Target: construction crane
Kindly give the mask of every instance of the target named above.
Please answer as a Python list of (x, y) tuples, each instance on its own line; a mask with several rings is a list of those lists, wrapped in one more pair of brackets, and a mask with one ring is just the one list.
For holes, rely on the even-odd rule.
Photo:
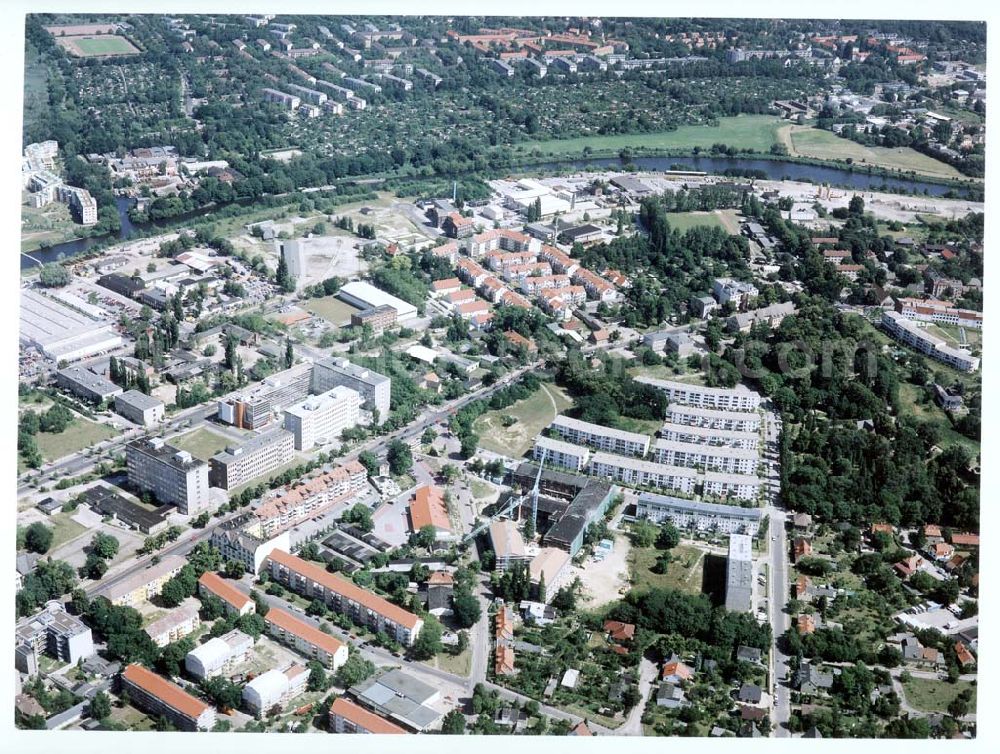
[(540, 478), (546, 457), (547, 448), (543, 448), (541, 457), (539, 461), (539, 466), (534, 485), (531, 492), (532, 498), (531, 521), (532, 527), (532, 531), (537, 531), (537, 514), (539, 491)]
[[(528, 495), (515, 496), (513, 494), (506, 504), (486, 520), (463, 537), (460, 544), (464, 544), (473, 540), (499, 518), (505, 517), (513, 511), (523, 505)], [(539, 467), (533, 487), (530, 493), (532, 505), (532, 527), (537, 524), (537, 509), (540, 479), (545, 458), (545, 451), (544, 449), (540, 460)]]

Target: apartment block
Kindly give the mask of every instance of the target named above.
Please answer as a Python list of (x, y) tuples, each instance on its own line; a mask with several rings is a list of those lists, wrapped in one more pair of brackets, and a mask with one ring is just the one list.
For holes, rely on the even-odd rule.
[(708, 429), (744, 433), (751, 433), (759, 435), (760, 427), (760, 415), (753, 412), (742, 412), (707, 409), (690, 406), (671, 404), (668, 408), (666, 414), (667, 423), (694, 428)]
[(337, 386), (345, 387), (355, 391), (361, 395), (364, 402), (361, 407), (373, 413), (376, 424), (380, 424), (388, 418), (390, 411), (391, 379), (369, 369), (356, 365), (344, 358), (331, 358), (314, 363), (312, 392), (318, 394), (328, 391)]
[(230, 675), (235, 667), (249, 660), (255, 643), (252, 638), (237, 628), (221, 636), (212, 638), (205, 643), (198, 646), (185, 656), (185, 669), (191, 676), (200, 681), (218, 675)]
[(259, 429), (275, 418), (284, 407), (302, 400), (310, 394), (313, 377), (313, 364), (303, 363), (269, 376), (259, 384), (232, 397), (218, 401), (218, 411), (220, 420), (238, 427), (249, 429)]
[(260, 718), (276, 705), (283, 705), (306, 690), (309, 673), (308, 669), (297, 663), (282, 671), (273, 668), (250, 680), (243, 689), (242, 699), (243, 705), (255, 718)]
[(115, 412), (132, 422), (144, 427), (150, 427), (162, 421), (165, 415), (165, 406), (163, 401), (147, 395), (137, 390), (129, 390), (115, 397)]
[(161, 438), (141, 438), (126, 444), (126, 462), (129, 483), (141, 490), (153, 494), (160, 502), (176, 505), (181, 513), (188, 515), (196, 515), (209, 506), (209, 491), (208, 464), (192, 456), (189, 452), (180, 450), (168, 444)]
[(635, 516), (640, 519), (646, 519), (658, 524), (669, 521), (681, 530), (712, 531), (729, 534), (744, 533), (753, 536), (758, 532), (762, 515), (761, 509), (689, 500), (647, 492), (639, 494)]
[(307, 480), (297, 482), (279, 491), (273, 496), (265, 500), (254, 510), (253, 514), (260, 526), (260, 537), (269, 538), (308, 518), (324, 511), (335, 504), (356, 495), (368, 488), (367, 469), (355, 460)]
[(234, 587), (225, 579), (214, 572), (206, 571), (199, 579), (199, 593), (202, 597), (213, 596), (221, 600), (225, 606), (227, 614), (231, 615), (240, 616), (255, 612), (256, 607), (254, 601), (248, 596)]
[(703, 479), (703, 494), (716, 496), (722, 498), (734, 498), (748, 501), (755, 500), (759, 495), (761, 483), (760, 479), (756, 476), (710, 471), (705, 471)]
[(274, 638), (292, 647), (305, 656), (317, 660), (329, 669), (336, 671), (347, 661), (348, 655), (347, 645), (306, 622), (279, 608), (271, 608), (264, 617), (268, 632)]
[(589, 463), (591, 452), (589, 448), (545, 436), (539, 435), (535, 440), (533, 452), (533, 459), (537, 461), (543, 460), (547, 466), (564, 468), (579, 472), (584, 470)]
[(150, 623), (144, 630), (154, 643), (161, 648), (173, 642), (181, 639), (197, 630), (201, 624), (198, 605), (188, 603), (171, 610), (165, 615)]
[(57, 599), (47, 603), (43, 609), (34, 615), (24, 618), (17, 622), (15, 629), (15, 663), (18, 669), (32, 675), (29, 662), (37, 669), (39, 655), (45, 653), (65, 663), (75, 663), (79, 660), (93, 655), (95, 651), (93, 643), (92, 632), (80, 619), (67, 613), (62, 604)]
[(954, 368), (966, 372), (973, 372), (979, 368), (980, 359), (965, 351), (950, 346), (942, 339), (929, 333), (922, 327), (902, 314), (894, 311), (883, 312), (881, 323), (884, 330), (896, 340)]
[(760, 459), (756, 450), (749, 450), (727, 446), (714, 446), (661, 439), (656, 439), (652, 452), (653, 460), (661, 464), (702, 468), (742, 474), (756, 474)]
[(743, 386), (732, 388), (713, 388), (668, 380), (639, 376), (636, 381), (657, 388), (665, 393), (670, 404), (674, 404), (719, 410), (749, 412), (758, 410), (760, 405), (760, 394)]
[(303, 100), (313, 104), (321, 106), (327, 101), (328, 95), (319, 91), (295, 84), (289, 84), (285, 87)]
[(661, 439), (668, 441), (715, 446), (725, 446), (750, 450), (755, 450), (759, 447), (760, 435), (756, 432), (742, 432), (666, 422), (659, 432)]
[(977, 329), (982, 329), (983, 317), (983, 312), (957, 308), (951, 302), (928, 299), (901, 298), (895, 304), (895, 310), (908, 319)]
[(292, 95), (276, 90), (269, 88), (264, 88), (261, 90), (263, 98), (266, 102), (278, 104), (289, 110), (296, 110), (301, 104), (301, 99), (297, 96)]
[(186, 731), (210, 730), (216, 723), (216, 712), (214, 708), (185, 691), (179, 686), (138, 664), (130, 664), (121, 672), (120, 681), (122, 691), (127, 692), (131, 703), (152, 717), (163, 716), (177, 728)]
[(590, 446), (606, 452), (642, 457), (649, 451), (650, 440), (648, 436), (607, 427), (560, 415), (549, 426), (549, 430), (559, 434), (566, 442)]
[(646, 486), (671, 489), (693, 494), (700, 474), (693, 469), (665, 465), (650, 461), (600, 452), (593, 455), (588, 472), (592, 475), (611, 479), (634, 486)]
[(753, 284), (735, 280), (730, 278), (719, 278), (714, 280), (712, 292), (719, 304), (723, 306), (732, 300), (738, 309), (745, 310), (749, 305), (751, 299), (755, 298), (759, 295), (759, 291)]
[(134, 607), (147, 601), (152, 597), (160, 594), (165, 583), (179, 573), (181, 569), (186, 563), (185, 559), (174, 555), (167, 555), (156, 564), (135, 572), (126, 579), (115, 584), (102, 593), (113, 605)]
[(295, 450), (311, 450), (315, 445), (339, 441), (343, 430), (355, 427), (360, 423), (361, 417), (360, 413), (363, 399), (360, 393), (353, 389), (342, 386), (337, 386), (319, 395), (311, 396), (300, 402), (286, 408), (284, 416), (284, 428), (293, 435)]
[(348, 615), (357, 623), (369, 626), (375, 632), (384, 631), (405, 647), (412, 645), (423, 625), (421, 618), (335, 574), (330, 573), (315, 564), (276, 549), (268, 558), (271, 578), (305, 597), (321, 599), (333, 611)]
[(295, 436), (284, 428), (276, 428), (252, 437), (241, 444), (227, 447), (225, 451), (218, 453), (209, 460), (209, 481), (211, 486), (230, 490), (267, 474), (294, 460)]
[(725, 600), (726, 610), (738, 612), (750, 612), (752, 608), (753, 581), (752, 547), (752, 538), (744, 534), (730, 534), (727, 561), (727, 574)]
[(217, 526), (213, 531), (211, 537), (211, 544), (218, 549), (224, 562), (232, 560), (242, 563), (248, 573), (258, 574), (265, 559), (275, 548), (286, 550), (290, 549), (290, 535), (287, 530), (279, 533), (266, 533), (260, 521), (253, 512), (248, 512)]

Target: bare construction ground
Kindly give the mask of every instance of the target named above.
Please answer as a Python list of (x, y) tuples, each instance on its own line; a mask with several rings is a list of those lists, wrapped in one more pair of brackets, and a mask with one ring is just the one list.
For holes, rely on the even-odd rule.
[(621, 591), (628, 586), (628, 556), (631, 546), (626, 536), (618, 532), (613, 532), (614, 549), (600, 561), (594, 561), (591, 557), (585, 562), (583, 568), (572, 566), (570, 578), (579, 577), (584, 588), (583, 601), (587, 608), (598, 608), (621, 598)]

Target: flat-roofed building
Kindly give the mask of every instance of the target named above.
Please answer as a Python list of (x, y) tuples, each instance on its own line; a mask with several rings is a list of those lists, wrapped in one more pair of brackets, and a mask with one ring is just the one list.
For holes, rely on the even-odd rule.
[(227, 447), (225, 451), (218, 453), (209, 460), (209, 482), (211, 486), (230, 490), (267, 474), (290, 462), (294, 458), (295, 436), (284, 428), (275, 428), (254, 436), (240, 444)]
[(132, 422), (144, 427), (150, 427), (162, 421), (165, 415), (165, 406), (163, 401), (145, 394), (137, 390), (130, 390), (115, 396), (115, 412)]
[(592, 458), (589, 468), (589, 473), (595, 476), (608, 478), (634, 486), (648, 486), (672, 489), (693, 494), (700, 474), (694, 469), (665, 465), (651, 461), (600, 452), (596, 452)]
[(289, 110), (296, 110), (301, 104), (301, 98), (284, 92), (269, 88), (263, 88), (261, 91), (263, 99), (267, 102), (277, 104)]
[(197, 630), (201, 624), (198, 606), (194, 604), (184, 604), (168, 612), (145, 627), (144, 631), (157, 646), (162, 648), (171, 643), (181, 639)]
[(712, 495), (722, 498), (735, 498), (741, 500), (754, 500), (759, 496), (761, 481), (757, 476), (721, 472), (705, 471), (703, 479), (703, 491), (705, 495)]
[(43, 652), (65, 663), (75, 663), (95, 654), (91, 629), (78, 618), (69, 614), (58, 600), (48, 602), (42, 610), (17, 622), (15, 629), (15, 664), (18, 670), (33, 675), (37, 670), (39, 657)]
[(313, 375), (313, 364), (303, 363), (266, 377), (260, 384), (218, 402), (218, 412), (220, 420), (238, 427), (249, 429), (259, 429), (268, 423), (286, 407), (304, 399), (312, 392), (323, 392), (323, 390), (312, 390)]
[(743, 412), (720, 410), (672, 404), (667, 407), (666, 418), (668, 423), (690, 426), (741, 432), (760, 433), (760, 415), (754, 412)]
[(325, 392), (337, 386), (342, 386), (358, 392), (364, 401), (361, 407), (372, 412), (376, 424), (381, 424), (389, 417), (390, 411), (391, 379), (364, 367), (354, 364), (345, 358), (330, 358), (314, 363), (312, 392), (317, 394)]
[(591, 452), (589, 448), (542, 435), (535, 437), (533, 452), (533, 459), (537, 461), (543, 460), (546, 465), (569, 469), (573, 471), (579, 472), (586, 468), (589, 462)]
[(271, 608), (263, 618), (271, 636), (293, 647), (302, 654), (321, 663), (335, 672), (347, 661), (348, 653), (347, 645), (306, 622), (279, 608)]
[(211, 571), (205, 571), (199, 579), (199, 593), (202, 597), (209, 596), (214, 596), (222, 601), (228, 614), (238, 616), (254, 613), (256, 608), (254, 601), (248, 596), (231, 585), (226, 579)]
[(343, 734), (407, 734), (406, 730), (395, 724), (371, 712), (343, 697), (337, 697), (331, 706), (329, 714), (329, 730), (334, 733)]
[(728, 446), (717, 446), (662, 439), (656, 439), (652, 452), (652, 458), (659, 464), (703, 468), (747, 475), (755, 475), (761, 459), (757, 451)]
[(943, 339), (932, 334), (903, 314), (893, 311), (888, 311), (883, 313), (881, 322), (883, 329), (898, 341), (958, 370), (966, 372), (976, 371), (979, 367), (980, 359), (971, 355), (970, 353), (948, 345)]
[(175, 510), (170, 504), (153, 509), (132, 501), (102, 485), (96, 485), (78, 494), (77, 501), (82, 504), (86, 504), (93, 511), (104, 516), (110, 516), (113, 520), (146, 534), (156, 534), (169, 527), (168, 515)]
[(58, 386), (92, 403), (99, 403), (123, 395), (123, 390), (120, 386), (82, 366), (70, 366), (56, 372), (55, 379)]
[(296, 592), (310, 598), (321, 599), (333, 611), (347, 615), (357, 623), (371, 627), (375, 632), (384, 631), (396, 641), (405, 646), (412, 646), (423, 625), (423, 619), (377, 595), (360, 587), (336, 574), (332, 574), (315, 564), (276, 549), (268, 557), (271, 578)]
[(64, 361), (71, 362), (111, 351), (123, 345), (123, 338), (114, 329), (114, 323), (107, 318), (95, 319), (80, 312), (32, 289), (23, 289), (20, 295), (19, 339), (22, 346), (35, 348), (48, 358), (56, 362)]
[(662, 440), (668, 441), (699, 444), (713, 446), (726, 446), (754, 450), (759, 447), (760, 437), (759, 432), (743, 432), (667, 422), (662, 427), (659, 433)]
[(238, 629), (234, 629), (221, 636), (212, 638), (197, 647), (185, 655), (185, 670), (194, 678), (200, 681), (213, 676), (230, 674), (235, 667), (247, 661), (252, 653), (254, 642), (252, 638)]
[(152, 597), (160, 594), (165, 583), (178, 574), (186, 562), (183, 558), (173, 555), (167, 555), (157, 563), (146, 568), (133, 573), (126, 579), (113, 585), (101, 593), (114, 605), (134, 607), (147, 601)]
[(657, 388), (665, 393), (670, 404), (674, 404), (719, 410), (745, 412), (756, 411), (760, 405), (760, 394), (741, 385), (731, 388), (715, 388), (674, 381), (642, 376), (637, 376), (636, 381)]
[(590, 446), (606, 452), (641, 457), (645, 456), (649, 449), (650, 440), (648, 436), (599, 425), (560, 415), (555, 418), (549, 426), (550, 431), (558, 433), (565, 441), (577, 444)]
[(163, 716), (179, 729), (186, 731), (210, 730), (216, 723), (216, 712), (214, 708), (188, 693), (177, 685), (138, 664), (130, 664), (121, 672), (120, 681), (122, 690), (128, 693), (131, 703), (153, 717)]
[(309, 673), (308, 669), (297, 663), (282, 671), (273, 668), (250, 680), (243, 689), (242, 700), (244, 707), (256, 718), (261, 718), (275, 705), (283, 705), (306, 690)]
[(738, 612), (748, 612), (752, 609), (753, 577), (752, 550), (752, 537), (742, 534), (731, 534), (729, 539), (725, 604), (726, 610)]
[(339, 441), (343, 431), (357, 426), (361, 418), (360, 412), (363, 401), (361, 394), (355, 390), (344, 386), (336, 386), (321, 394), (308, 397), (304, 400), (285, 408), (284, 426), (293, 436), (295, 450), (309, 450), (318, 444), (324, 444), (334, 441)]
[(978, 329), (982, 329), (983, 317), (983, 312), (957, 308), (951, 302), (928, 299), (901, 298), (895, 302), (895, 310), (908, 319)]
[(714, 531), (722, 533), (743, 533), (753, 536), (757, 534), (762, 516), (761, 509), (689, 500), (647, 492), (642, 492), (637, 499), (636, 518), (647, 519), (658, 524), (668, 520), (681, 530)]
[(398, 313), (395, 307), (386, 304), (376, 305), (351, 314), (351, 326), (356, 327), (370, 327), (374, 336), (379, 337), (388, 329), (392, 328), (396, 324)]
[(516, 563), (530, 561), (531, 556), (527, 554), (522, 536), (515, 523), (507, 518), (491, 522), (488, 528), (488, 534), (495, 557), (495, 566), (497, 570), (505, 571)]
[(555, 594), (567, 580), (571, 556), (566, 550), (554, 547), (542, 547), (529, 564), (529, 578), (537, 600), (541, 602), (548, 603)]
[(576, 494), (565, 510), (548, 530), (544, 533), (543, 542), (546, 547), (554, 547), (567, 551), (571, 558), (575, 556), (582, 546), (586, 530), (605, 514), (615, 496), (617, 488), (613, 485), (601, 480), (588, 480), (584, 487)]
[(416, 317), (418, 312), (417, 307), (370, 284), (362, 281), (352, 281), (342, 286), (337, 293), (337, 297), (353, 305), (363, 309), (385, 305), (390, 306), (396, 310), (398, 322), (405, 322)]
[(402, 671), (394, 669), (351, 687), (347, 692), (364, 706), (413, 730), (424, 731), (440, 719), (442, 714), (431, 706), (439, 701), (441, 697), (440, 689), (425, 683)]
[(285, 87), (291, 92), (302, 100), (309, 102), (315, 105), (322, 105), (328, 100), (328, 95), (322, 92), (299, 85), (295, 84), (286, 84)]
[(164, 442), (162, 438), (142, 438), (126, 444), (126, 461), (129, 483), (142, 490), (152, 493), (160, 502), (174, 504), (182, 514), (196, 515), (208, 507), (210, 502), (209, 491), (208, 464), (194, 457), (187, 451), (180, 450)]

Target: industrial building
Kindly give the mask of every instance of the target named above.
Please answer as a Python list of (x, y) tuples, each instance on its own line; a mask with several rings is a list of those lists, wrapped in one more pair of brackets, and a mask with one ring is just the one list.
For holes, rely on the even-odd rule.
[(123, 339), (114, 329), (114, 323), (107, 319), (95, 319), (60, 303), (52, 298), (30, 289), (21, 290), (20, 323), (20, 342), (22, 346), (33, 347), (54, 361), (75, 361), (117, 349), (123, 345)]
[(543, 535), (543, 542), (546, 547), (555, 547), (569, 552), (571, 558), (581, 549), (586, 529), (601, 518), (606, 512), (616, 493), (616, 486), (603, 481), (591, 480), (573, 499), (560, 517)]
[(379, 337), (388, 329), (393, 327), (397, 321), (397, 310), (392, 306), (384, 304), (378, 306), (370, 307), (351, 314), (351, 326), (358, 327), (370, 326), (374, 337)]
[(318, 444), (326, 444), (333, 441), (339, 441), (343, 431), (357, 426), (360, 422), (360, 412), (363, 401), (361, 396), (356, 390), (343, 386), (336, 386), (318, 395), (310, 396), (300, 402), (287, 407), (284, 414), (284, 428), (293, 435), (295, 450), (309, 450)]
[(82, 366), (70, 366), (56, 372), (55, 379), (57, 385), (62, 388), (87, 401), (98, 404), (110, 399), (122, 395), (123, 391), (121, 387), (102, 376)]
[(280, 245), (280, 252), (288, 268), (288, 272), (294, 279), (298, 280), (307, 274), (307, 255), (303, 244), (300, 240), (275, 241), (275, 243)]
[(197, 515), (210, 504), (209, 491), (208, 464), (192, 456), (189, 452), (180, 450), (164, 442), (162, 438), (142, 438), (126, 444), (126, 460), (129, 483), (142, 490), (152, 493), (159, 501), (176, 505), (181, 513), (188, 515)]
[(753, 576), (752, 551), (752, 538), (744, 534), (731, 534), (729, 540), (725, 602), (726, 610), (740, 612), (750, 612), (752, 608)]
[(360, 281), (352, 281), (342, 286), (336, 295), (346, 302), (361, 309), (365, 309), (385, 305), (391, 306), (397, 311), (397, 318), (399, 322), (404, 322), (417, 317), (417, 307), (385, 292), (366, 282)]
[(163, 401), (147, 395), (137, 390), (130, 390), (115, 396), (115, 412), (132, 422), (144, 427), (150, 427), (162, 421), (165, 415), (165, 406)]
[(239, 445), (230, 446), (224, 451), (218, 453), (209, 460), (209, 484), (214, 487), (230, 490), (267, 474), (290, 462), (294, 458), (295, 438), (292, 433), (282, 428), (275, 428), (254, 436)]
[(430, 707), (442, 698), (440, 690), (417, 679), (398, 669), (394, 669), (370, 679), (348, 689), (348, 694), (355, 698), (360, 704), (389, 719), (394, 720), (407, 728), (417, 731), (424, 731), (440, 719), (441, 713)]
[(77, 498), (79, 504), (85, 504), (93, 511), (148, 535), (155, 535), (169, 526), (168, 514), (176, 509), (171, 505), (164, 505), (152, 510), (132, 501), (102, 485), (97, 485), (80, 493)]

